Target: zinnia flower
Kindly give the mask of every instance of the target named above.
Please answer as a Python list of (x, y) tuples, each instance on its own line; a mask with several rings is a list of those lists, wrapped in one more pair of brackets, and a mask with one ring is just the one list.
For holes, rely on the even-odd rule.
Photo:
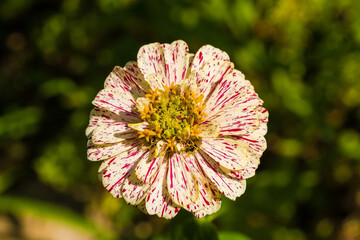
[(247, 179), (255, 174), (261, 156), (266, 147), (265, 135), (267, 131), (268, 112), (262, 105), (263, 101), (259, 98), (250, 82), (246, 80), (243, 74), (236, 69), (226, 53), (209, 45), (202, 46), (195, 55), (188, 52), (188, 45), (180, 40), (169, 44), (154, 43), (141, 47), (138, 53), (137, 62), (128, 62), (124, 68), (115, 67), (105, 81), (104, 89), (99, 92), (92, 103), (96, 106), (91, 112), (89, 125), (86, 131), (88, 138), (88, 159), (92, 161), (103, 161), (99, 169), (99, 173), (105, 188), (116, 198), (124, 198), (127, 203), (136, 206), (146, 213), (169, 219), (174, 217), (182, 207), (199, 218), (218, 211), (221, 205), (221, 194), (233, 200), (244, 193)]

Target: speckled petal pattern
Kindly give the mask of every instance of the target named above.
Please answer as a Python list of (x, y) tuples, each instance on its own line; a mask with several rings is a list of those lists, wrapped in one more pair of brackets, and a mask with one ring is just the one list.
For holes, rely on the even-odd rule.
[(174, 218), (182, 208), (190, 212), (199, 218), (215, 213), (220, 209), (222, 195), (232, 200), (242, 195), (246, 187), (246, 180), (254, 175), (260, 163), (260, 159), (267, 146), (264, 136), (267, 132), (267, 126), (269, 114), (251, 84), (240, 71), (235, 68), (227, 53), (210, 45), (202, 46), (195, 54), (189, 53), (188, 44), (181, 40), (170, 43), (153, 43), (142, 46), (137, 55), (137, 61), (130, 61), (123, 68), (116, 65), (105, 80), (104, 89), (99, 91), (92, 103), (95, 107), (90, 114), (90, 120), (85, 132), (88, 139), (87, 158), (91, 161), (102, 161), (98, 173), (104, 186), (114, 198), (123, 198), (126, 203), (134, 206), (147, 214), (170, 219)]

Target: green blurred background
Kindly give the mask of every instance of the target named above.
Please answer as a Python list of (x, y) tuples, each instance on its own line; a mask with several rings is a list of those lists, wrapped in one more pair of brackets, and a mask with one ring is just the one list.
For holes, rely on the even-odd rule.
[[(1, 44), (0, 63), (0, 239), (4, 240), (146, 239), (163, 240), (167, 239), (274, 240), (292, 240), (323, 239), (360, 240), (360, 14), (360, 2), (355, 0), (184, 0), (178, 1), (158, 0), (0, 0), (0, 40)], [(86, 138), (84, 133), (92, 107), (91, 102), (103, 85), (105, 79), (115, 65), (123, 66), (128, 60), (136, 60), (137, 51), (142, 45), (153, 42), (171, 42), (178, 39), (185, 40), (194, 54), (202, 45), (210, 44), (227, 52), (236, 66), (252, 82), (270, 114), (269, 131), (267, 135), (268, 146), (256, 175), (249, 180), (246, 193), (235, 202), (224, 199), (220, 212), (201, 221), (196, 220), (184, 210), (172, 221), (145, 215), (135, 208), (126, 205), (123, 200), (114, 199), (103, 188), (97, 177), (98, 164), (86, 160)]]

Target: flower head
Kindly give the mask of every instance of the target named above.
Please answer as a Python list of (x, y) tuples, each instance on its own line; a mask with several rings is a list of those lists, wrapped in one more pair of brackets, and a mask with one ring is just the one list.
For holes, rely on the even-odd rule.
[(226, 53), (209, 45), (201, 47), (195, 55), (188, 53), (188, 45), (181, 40), (168, 44), (151, 43), (140, 48), (136, 62), (128, 62), (124, 68), (115, 67), (106, 80), (104, 89), (99, 92), (92, 103), (96, 106), (91, 113), (89, 126), (86, 131), (88, 138), (88, 159), (94, 161), (102, 161), (99, 171), (104, 187), (116, 198), (124, 198), (126, 202), (139, 208), (146, 213), (172, 219), (182, 207), (199, 218), (218, 211), (221, 205), (221, 194), (234, 200), (245, 192), (246, 179), (254, 175), (261, 156), (266, 147), (265, 135), (267, 131), (268, 112), (262, 105), (262, 101), (255, 92), (251, 84), (240, 71), (236, 70)]

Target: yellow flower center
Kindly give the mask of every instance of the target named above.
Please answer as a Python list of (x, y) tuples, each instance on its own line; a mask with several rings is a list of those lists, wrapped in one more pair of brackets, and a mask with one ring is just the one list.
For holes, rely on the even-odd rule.
[(197, 125), (203, 121), (206, 114), (202, 112), (206, 105), (203, 102), (203, 95), (197, 96), (187, 87), (181, 90), (181, 86), (172, 84), (170, 87), (164, 86), (164, 90), (155, 89), (150, 91), (150, 93), (145, 95), (148, 100), (146, 105), (142, 106), (142, 110), (138, 109), (143, 120), (149, 123), (149, 128), (143, 131), (139, 131), (139, 138), (145, 139), (147, 145), (154, 145), (162, 139), (167, 144), (166, 152), (173, 152), (178, 151), (191, 153), (197, 150), (197, 144), (200, 140), (199, 134), (201, 131), (197, 129)]

